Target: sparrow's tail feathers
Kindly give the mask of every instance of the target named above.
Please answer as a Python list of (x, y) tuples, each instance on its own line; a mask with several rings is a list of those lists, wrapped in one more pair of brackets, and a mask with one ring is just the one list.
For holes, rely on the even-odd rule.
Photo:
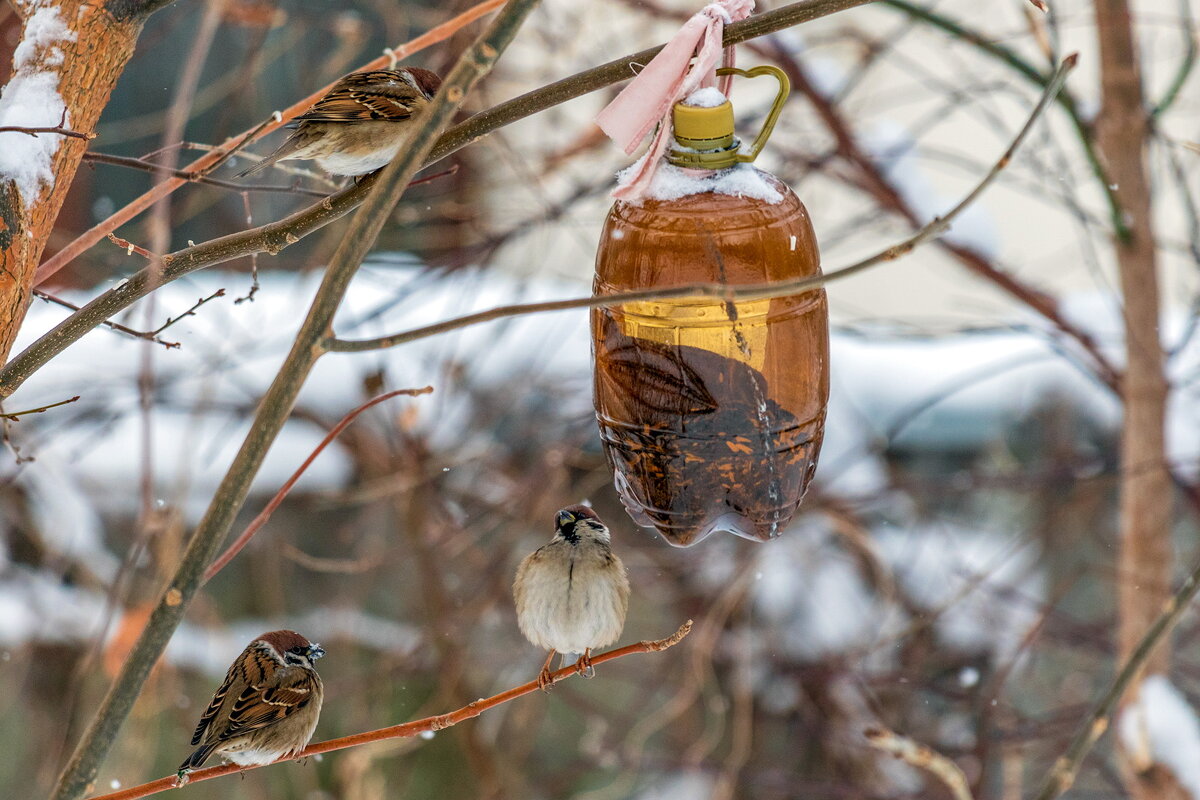
[(183, 773), (200, 768), (220, 743), (221, 742), (212, 742), (197, 749), (180, 765), (178, 772)]
[(242, 178), (258, 172), (274, 164), (279, 161), (290, 157), (302, 144), (294, 133), (283, 144), (267, 157), (235, 175), (236, 178)]

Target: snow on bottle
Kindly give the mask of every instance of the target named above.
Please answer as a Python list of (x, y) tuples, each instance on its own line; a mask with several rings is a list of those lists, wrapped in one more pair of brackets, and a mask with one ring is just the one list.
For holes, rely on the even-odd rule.
[[(828, 389), (828, 311), (823, 289), (785, 297), (731, 301), (706, 296), (633, 302), (591, 311), (595, 360), (594, 399), (602, 443), (624, 506), (638, 524), (653, 527), (673, 545), (687, 546), (720, 529), (761, 541), (779, 535), (795, 512), (814, 473), (822, 440)], [(715, 87), (695, 90), (673, 108), (673, 142), (666, 144), (665, 163), (637, 163), (628, 170), (646, 184), (633, 198), (616, 200), (606, 219), (597, 255), (594, 292), (598, 295), (699, 283), (716, 283), (734, 287), (802, 278), (820, 273), (816, 239), (805, 207), (785, 183), (752, 165), (771, 132), (789, 88), (786, 76), (775, 67), (763, 66), (747, 71), (721, 68), (716, 75), (776, 76), (781, 89), (760, 134), (745, 152), (734, 135), (732, 106)]]

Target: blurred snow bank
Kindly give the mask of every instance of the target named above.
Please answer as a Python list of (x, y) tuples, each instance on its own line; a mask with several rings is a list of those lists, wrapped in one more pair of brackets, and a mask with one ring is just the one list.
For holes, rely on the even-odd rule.
[(779, 636), (771, 640), (787, 656), (809, 663), (852, 652), (879, 666), (888, 666), (895, 644), (912, 624), (929, 619), (938, 639), (949, 648), (964, 654), (989, 656), (996, 663), (1007, 663), (1017, 656), (1019, 645), (1045, 603), (1045, 577), (1037, 565), (1037, 547), (1021, 537), (945, 524), (882, 525), (871, 532), (867, 553), (851, 553), (846, 542), (810, 519), (760, 549), (753, 594), (756, 609)]
[[(354, 609), (334, 607), (314, 609), (302, 615), (281, 620), (242, 619), (218, 630), (204, 628), (188, 623), (182, 624), (169, 643), (165, 653), (167, 663), (201, 671), (214, 677), (223, 676), (237, 654), (262, 633), (281, 628), (298, 628), (315, 641), (355, 646), (399, 656), (409, 656), (417, 650), (422, 638), (418, 628)], [(0, 647), (13, 648), (34, 643), (74, 643), (87, 646), (103, 633), (107, 621), (109, 635), (118, 628), (122, 614), (119, 609), (110, 615), (106, 599), (101, 593), (65, 585), (54, 576), (19, 567), (4, 568), (0, 586)]]
[[(479, 480), (473, 460), (484, 452), (520, 464), (530, 448), (597, 443), (591, 408), (590, 347), (586, 312), (570, 311), (494, 321), (374, 353), (328, 355), (320, 360), (251, 491), (273, 494), (334, 422), (369, 396), (364, 383), (382, 375), (384, 389), (434, 385), (434, 395), (392, 401), (370, 412), (361, 424), (402, 425), (425, 436), (439, 459), (484, 497), (500, 479)], [(867, 330), (835, 332), (832, 341), (832, 398), (816, 488), (826, 496), (882, 503), (894, 520), (898, 498), (889, 490), (883, 450), (984, 453), (1051, 397), (1106, 431), (1115, 427), (1120, 410), (1108, 391), (1075, 367), (1051, 331), (1031, 327), (926, 337)], [(230, 302), (246, 285), (246, 276), (208, 271), (159, 290), (156, 316), (176, 315), (220, 287), (229, 293), (163, 333), (183, 348), (154, 350), (155, 396), (151, 453), (161, 502), (181, 509), (189, 525), (199, 518), (246, 432), (253, 408), (275, 375), (321, 276), (268, 273), (254, 303)], [(45, 551), (86, 565), (103, 581), (113, 576), (118, 558), (108, 551), (99, 513), (127, 519), (138, 514), (142, 443), (136, 389), (143, 344), (102, 328), (89, 334), (42, 369), (5, 404), (9, 410), (34, 407), (81, 394), (81, 401), (14, 423), (13, 438), (34, 463), (0, 465), (0, 477), (17, 485), (28, 502)], [(901, 591), (930, 615), (939, 638), (965, 651), (1010, 657), (1029, 621), (1019, 610), (1038, 607), (1043, 591), (1032, 553), (1011, 548), (1006, 532), (916, 524), (870, 531), (876, 558)], [(868, 581), (843, 542), (822, 529), (809, 536), (798, 530), (763, 549), (755, 601), (771, 621), (789, 632), (783, 645), (803, 660), (873, 646), (905, 623), (904, 614)], [(368, 263), (351, 287), (335, 328), (344, 338), (362, 338), (405, 330), (506, 304), (586, 295), (584, 283), (528, 281), (470, 270), (435, 276), (398, 257)], [(1172, 456), (1177, 465), (1195, 469), (1200, 448), (1200, 346), (1193, 340), (1173, 359)], [(301, 491), (335, 490), (350, 480), (352, 460), (336, 443), (315, 462), (297, 488)], [(61, 309), (35, 302), (16, 347), (21, 349), (64, 317)], [(1072, 309), (1116, 355), (1122, 346), (1104, 312), (1083, 302)], [(2, 590), (31, 597), (26, 606), (37, 607), (46, 587), (8, 568)], [(237, 630), (234, 641), (209, 648), (221, 665), (259, 630)], [(30, 632), (18, 614), (4, 630), (7, 641), (18, 641)], [(72, 613), (81, 635), (97, 612), (89, 606)], [(136, 308), (120, 321), (140, 328), (144, 314)], [(65, 607), (86, 601), (67, 592)], [(82, 303), (90, 297), (74, 292), (67, 299)], [(305, 623), (320, 637), (320, 620)], [(998, 591), (1019, 596), (996, 602)]]
[(1194, 798), (1200, 799), (1200, 724), (1193, 709), (1184, 696), (1164, 675), (1151, 675), (1142, 683), (1136, 701), (1130, 704), (1121, 714), (1118, 725), (1118, 732), (1123, 746), (1132, 761), (1132, 767), (1140, 772), (1156, 763), (1166, 765), (1186, 791)]

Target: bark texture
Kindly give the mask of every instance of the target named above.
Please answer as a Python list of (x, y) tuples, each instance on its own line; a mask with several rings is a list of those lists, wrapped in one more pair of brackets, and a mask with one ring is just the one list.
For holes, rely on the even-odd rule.
[[(1159, 296), (1155, 241), (1151, 215), (1151, 188), (1146, 167), (1146, 145), (1150, 117), (1144, 101), (1133, 22), (1127, 0), (1097, 0), (1095, 7), (1100, 50), (1101, 110), (1097, 125), (1097, 139), (1127, 223), (1129, 237), (1115, 239), (1114, 249), (1123, 297), (1127, 366), (1120, 389), (1124, 405), (1121, 450), (1120, 506), (1120, 547), (1118, 559), (1118, 655), (1121, 662), (1129, 658), (1143, 636), (1160, 615), (1169, 596), (1172, 566), (1171, 520), (1172, 486), (1165, 456), (1164, 417), (1168, 390), (1159, 335)], [(1143, 800), (1187, 797), (1170, 774), (1144, 747), (1140, 752), (1125, 752), (1126, 778), (1131, 796)], [(1164, 643), (1150, 656), (1145, 674), (1166, 674), (1170, 660), (1169, 644)], [(1135, 697), (1140, 685), (1135, 684), (1126, 698)]]
[[(69, 129), (81, 132), (92, 131), (134, 49), (145, 17), (122, 14), (119, 20), (103, 4), (86, 0), (26, 0), (15, 5), (24, 20), (32, 17), (40, 8), (57, 7), (60, 19), (74, 35), (36, 49), (32, 64), (59, 75), (58, 89), (69, 114)], [(61, 136), (61, 141), (52, 161), (54, 184), (43, 187), (36, 198), (22, 198), (12, 181), (0, 178), (0, 362), (6, 361), (31, 296), (33, 274), (88, 144), (82, 139)], [(55, 47), (63, 52), (60, 60), (52, 51)]]

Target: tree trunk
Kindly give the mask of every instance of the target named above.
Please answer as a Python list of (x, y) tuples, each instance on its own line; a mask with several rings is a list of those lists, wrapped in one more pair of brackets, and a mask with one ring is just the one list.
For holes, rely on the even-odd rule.
[[(1170, 592), (1172, 558), (1171, 525), (1172, 487), (1165, 457), (1164, 420), (1167, 392), (1163, 353), (1159, 336), (1159, 306), (1155, 240), (1152, 226), (1150, 185), (1146, 170), (1145, 147), (1149, 122), (1145, 107), (1131, 13), (1127, 0), (1096, 0), (1096, 21), (1100, 47), (1101, 107), (1096, 137), (1130, 230), (1129, 238), (1115, 241), (1115, 254), (1123, 297), (1127, 363), (1121, 390), (1124, 405), (1121, 447), (1120, 506), (1120, 546), (1117, 571), (1118, 591), (1118, 657), (1124, 663), (1163, 608)], [(1187, 796), (1164, 767), (1156, 763), (1146, 747), (1139, 754), (1125, 752), (1126, 778), (1132, 798), (1161, 800)], [(1170, 660), (1170, 647), (1165, 643), (1148, 659), (1146, 674), (1166, 674)], [(1135, 685), (1129, 697), (1135, 697), (1139, 687)]]
[[(0, 112), (16, 103), (16, 112), (1, 116), (4, 126), (55, 127), (62, 121), (65, 128), (85, 134), (92, 131), (131, 55), (146, 16), (165, 3), (122, 0), (17, 0), (15, 5), (24, 22), (24, 38), (15, 53), (10, 81), (0, 98)], [(45, 160), (40, 178), (27, 169), (19, 175), (0, 158), (0, 364), (7, 358), (31, 297), (32, 277), (87, 146), (84, 140), (51, 133), (38, 133), (36, 140), (23, 132), (0, 133), (0, 149), (23, 153), (29, 143), (36, 143)], [(41, 97), (55, 82), (66, 116), (53, 109), (53, 120), (44, 115), (26, 120), (22, 98), (37, 98), (40, 93), (20, 94), (32, 86), (42, 87)]]

